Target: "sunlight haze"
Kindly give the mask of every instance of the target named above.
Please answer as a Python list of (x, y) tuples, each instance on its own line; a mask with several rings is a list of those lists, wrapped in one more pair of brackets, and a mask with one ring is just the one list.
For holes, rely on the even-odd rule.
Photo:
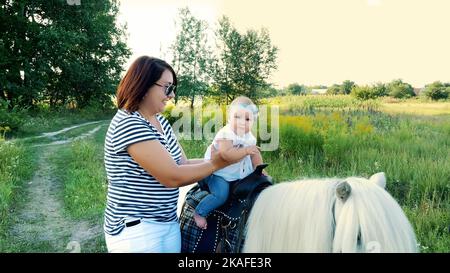
[(450, 1), (446, 0), (311, 0), (292, 1), (286, 0), (273, 1), (265, 0), (232, 0), (220, 1), (208, 0), (181, 1), (175, 0), (155, 1), (121, 0), (120, 22), (127, 22), (129, 35), (128, 44), (133, 53), (129, 63), (140, 55), (150, 55), (170, 60), (167, 49), (176, 37), (175, 21), (179, 8), (187, 6), (196, 17), (208, 21), (210, 28), (216, 27), (217, 19), (224, 15), (228, 16), (240, 32), (250, 29), (268, 28), (273, 45), (279, 47), (278, 60), (278, 68), (269, 80), (279, 88), (294, 82), (308, 85), (340, 83), (345, 80), (351, 80), (359, 84), (371, 84), (379, 81), (386, 82), (400, 78), (416, 87), (420, 87), (437, 80), (450, 81), (450, 70), (447, 66), (450, 62), (450, 37), (447, 32), (450, 25)]

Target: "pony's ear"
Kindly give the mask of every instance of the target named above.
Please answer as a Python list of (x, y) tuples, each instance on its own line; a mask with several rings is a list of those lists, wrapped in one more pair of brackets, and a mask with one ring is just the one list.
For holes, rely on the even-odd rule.
[(347, 200), (351, 193), (351, 186), (345, 181), (343, 181), (339, 183), (336, 188), (336, 196), (343, 202), (345, 202)]
[(384, 172), (380, 172), (371, 176), (369, 180), (374, 183), (376, 183), (376, 184), (384, 189), (385, 189), (386, 183), (386, 177)]

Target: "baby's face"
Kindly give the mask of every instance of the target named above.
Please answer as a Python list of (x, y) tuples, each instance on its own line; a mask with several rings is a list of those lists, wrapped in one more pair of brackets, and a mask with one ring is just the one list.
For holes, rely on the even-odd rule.
[(250, 111), (242, 109), (236, 109), (230, 112), (230, 114), (229, 121), (230, 125), (233, 130), (237, 135), (241, 136), (249, 132), (253, 126), (254, 118), (253, 114)]

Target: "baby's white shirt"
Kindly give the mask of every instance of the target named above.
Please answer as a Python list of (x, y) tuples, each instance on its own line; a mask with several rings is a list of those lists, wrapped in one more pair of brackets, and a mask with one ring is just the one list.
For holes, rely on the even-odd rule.
[[(228, 181), (232, 181), (244, 178), (248, 175), (253, 172), (253, 168), (250, 155), (246, 155), (241, 161), (237, 162), (215, 172), (214, 174), (223, 178)], [(232, 140), (234, 147), (245, 147), (253, 145), (256, 145), (256, 139), (251, 132), (249, 132), (242, 136), (236, 135), (228, 124), (220, 129), (214, 138), (212, 144), (217, 150), (218, 146), (217, 140), (223, 139)], [(204, 155), (204, 159), (209, 160), (211, 151), (211, 145), (209, 145)]]

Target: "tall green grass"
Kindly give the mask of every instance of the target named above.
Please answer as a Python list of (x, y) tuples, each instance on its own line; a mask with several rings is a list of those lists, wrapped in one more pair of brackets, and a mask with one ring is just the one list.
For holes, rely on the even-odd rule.
[(25, 182), (30, 179), (35, 168), (33, 162), (34, 155), (23, 146), (18, 144), (5, 142), (6, 141), (0, 139), (0, 218), (0, 252), (4, 251), (6, 237), (5, 237), (11, 222), (11, 213), (14, 213), (14, 206), (17, 201), (20, 200), (20, 193), (23, 192), (23, 186)]
[[(295, 117), (301, 120), (311, 119), (312, 127), (296, 126), (294, 122), (285, 123), (281, 122), (280, 131), (280, 149), (276, 152), (264, 153), (264, 158), (272, 165), (269, 169), (277, 182), (293, 178), (292, 173), (296, 173), (299, 177), (360, 176), (368, 177), (374, 173), (382, 171), (387, 175), (387, 189), (407, 212), (415, 228), (423, 252), (450, 252), (450, 130), (449, 117), (444, 117), (438, 122), (417, 121), (411, 117), (396, 118), (392, 124), (383, 124), (377, 127), (378, 116), (374, 117), (369, 113), (363, 118), (346, 113), (341, 120), (332, 115), (328, 116), (329, 124), (324, 123), (324, 118), (319, 115)], [(297, 127), (296, 131), (291, 130), (293, 126)], [(349, 119), (353, 122), (343, 122)]]
[(51, 161), (57, 166), (57, 175), (63, 183), (63, 197), (65, 209), (70, 216), (75, 219), (89, 219), (94, 218), (102, 214), (105, 206), (107, 185), (105, 171), (103, 163), (103, 142), (107, 127), (103, 125), (101, 129), (92, 137), (75, 141), (67, 146), (60, 149), (58, 153), (53, 156)]
[(301, 96), (291, 95), (265, 99), (261, 101), (263, 104), (272, 105), (278, 105), (282, 114), (294, 115), (311, 114), (318, 110), (322, 111), (327, 110), (351, 111), (360, 110), (366, 112), (380, 111), (388, 113), (417, 115), (428, 115), (450, 114), (450, 100), (440, 101), (432, 101), (423, 97), (417, 97), (406, 99), (398, 99), (390, 97), (382, 97), (375, 99), (365, 100), (361, 100), (349, 95), (315, 95)]
[[(377, 172), (385, 172), (387, 176), (387, 190), (403, 207), (414, 227), (420, 244), (420, 249), (424, 252), (450, 252), (450, 115), (430, 117), (417, 117), (409, 115), (391, 115), (376, 111), (337, 109), (331, 111), (318, 109), (299, 115), (280, 115), (279, 137), (280, 141), (278, 150), (263, 153), (263, 161), (270, 164), (267, 170), (276, 182), (316, 177), (338, 177), (359, 176), (368, 177)], [(181, 143), (188, 157), (202, 157), (209, 141), (193, 141), (185, 140)]]

